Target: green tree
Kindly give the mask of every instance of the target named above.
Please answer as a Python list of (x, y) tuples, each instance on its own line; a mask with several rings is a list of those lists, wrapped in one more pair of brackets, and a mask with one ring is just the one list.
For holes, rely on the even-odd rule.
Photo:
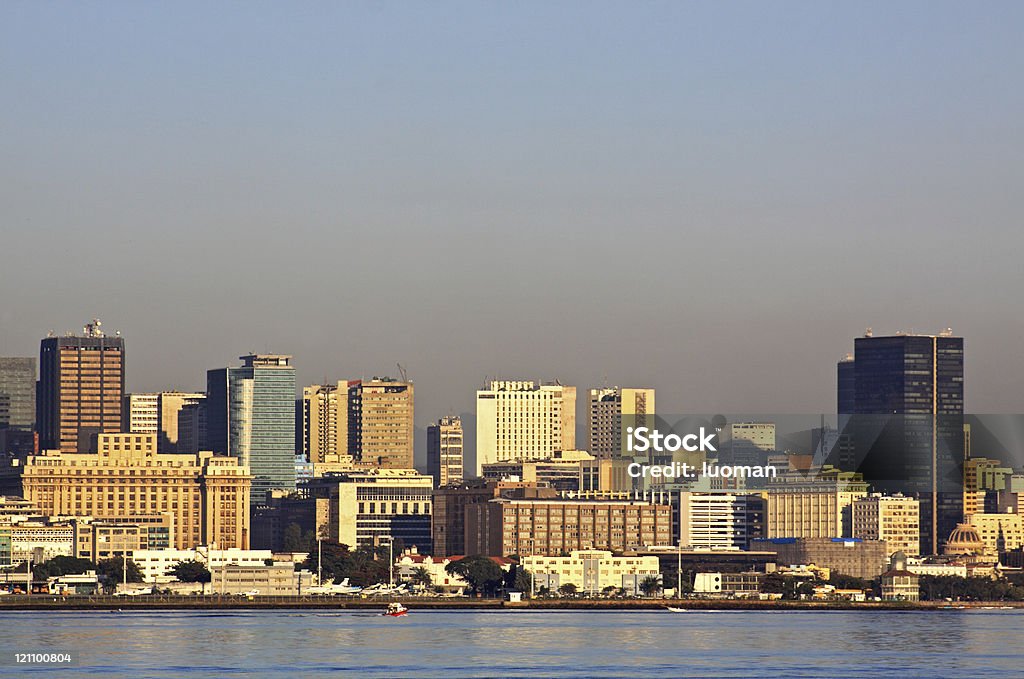
[(520, 568), (514, 568), (515, 573), (513, 581), (511, 584), (511, 589), (525, 593), (528, 595), (530, 594), (533, 586), (531, 575), (527, 570)]
[(282, 537), (282, 549), (286, 552), (298, 552), (309, 551), (308, 544), (304, 539), (302, 532), (301, 527), (298, 523), (292, 522), (285, 527)]
[(661, 583), (658, 577), (653, 575), (651, 575), (644, 578), (641, 582), (639, 586), (640, 591), (646, 596), (652, 596), (661, 589)]
[(604, 597), (609, 598), (617, 594), (619, 588), (613, 585), (610, 585), (603, 588), (601, 593)]
[(847, 575), (841, 573), (831, 572), (828, 583), (834, 586), (838, 589), (858, 589), (863, 590), (871, 588), (870, 582), (863, 579)]
[(75, 557), (67, 556), (58, 556), (33, 567), (33, 578), (44, 579), (51, 577), (66, 575), (83, 574), (91, 570), (96, 570), (96, 566), (92, 561)]
[(97, 565), (97, 574), (109, 585), (114, 585), (126, 581), (132, 583), (140, 583), (144, 581), (142, 572), (138, 565), (131, 559), (127, 560), (127, 578), (125, 578), (125, 560), (120, 557), (112, 557), (100, 561)]
[(575, 584), (571, 583), (566, 583), (561, 585), (558, 589), (558, 593), (565, 597), (574, 597), (577, 593), (577, 588)]
[(492, 559), (481, 555), (473, 555), (448, 563), (445, 568), (448, 573), (462, 578), (468, 583), (473, 593), (481, 593), (494, 595), (501, 586), (503, 581), (504, 572)]
[(201, 583), (205, 592), (205, 584), (211, 582), (212, 577), (210, 572), (204, 564), (198, 561), (192, 560), (178, 562), (170, 569), (169, 574), (173, 575), (179, 582), (194, 583)]

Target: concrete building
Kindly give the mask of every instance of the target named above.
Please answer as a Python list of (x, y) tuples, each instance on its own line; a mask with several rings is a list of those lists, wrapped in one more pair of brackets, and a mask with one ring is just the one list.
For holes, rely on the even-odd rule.
[(763, 537), (765, 501), (761, 495), (752, 494), (689, 492), (679, 492), (677, 524), (679, 528), (678, 538), (680, 546), (691, 549), (747, 550), (752, 539)]
[(636, 480), (629, 473), (629, 465), (634, 462), (634, 458), (624, 457), (602, 459), (584, 460), (580, 462), (580, 475), (579, 488), (581, 492), (628, 492), (642, 489), (637, 487)]
[(308, 588), (316, 584), (314, 574), (306, 570), (296, 571), (292, 563), (274, 563), (273, 564), (245, 565), (229, 564), (211, 568), (211, 580), (208, 590), (213, 594), (230, 595), (277, 596), (299, 596), (307, 594)]
[(852, 505), (853, 528), (852, 536), (869, 540), (885, 540), (890, 555), (896, 552), (914, 556), (918, 555), (920, 542), (920, 504), (918, 500), (900, 495), (888, 496), (876, 493), (855, 500)]
[(672, 508), (668, 494), (659, 494), (633, 500), (595, 500), (558, 498), (552, 489), (519, 489), (518, 494), (466, 506), (466, 553), (502, 556), (556, 555), (582, 549), (606, 549), (616, 552), (635, 551), (646, 546), (670, 544), (672, 539)]
[(139, 516), (126, 516), (116, 519), (95, 519), (91, 517), (80, 517), (72, 520), (75, 530), (75, 556), (96, 562), (106, 559), (133, 555), (136, 551), (144, 549), (169, 549), (174, 545), (173, 514), (167, 513), (161, 515)]
[(1005, 483), (1005, 488), (997, 492), (997, 506), (996, 508), (999, 513), (1011, 512), (1019, 515), (1024, 515), (1024, 474), (1017, 473), (1006, 478)]
[(767, 499), (766, 533), (768, 537), (809, 538), (828, 538), (852, 535), (852, 503), (867, 495), (867, 485), (858, 474), (824, 467), (815, 476), (807, 477), (798, 473), (781, 475), (768, 484)]
[(476, 399), (477, 433), (477, 476), (482, 476), (484, 464), (499, 462), (542, 460), (551, 458), (556, 452), (575, 449), (576, 405), (576, 388), (555, 384), (536, 385), (533, 381), (492, 381), (487, 389), (478, 391)]
[(35, 565), (58, 556), (73, 556), (75, 552), (75, 526), (70, 522), (51, 522), (44, 519), (14, 523), (10, 528), (11, 552), (11, 562), (16, 565), (30, 559)]
[(967, 516), (965, 521), (976, 529), (985, 547), (985, 553), (996, 554), (1017, 549), (1024, 546), (1024, 516), (1013, 513), (978, 513)]
[(543, 460), (498, 462), (483, 465), (482, 473), (484, 480), (496, 482), (506, 480), (527, 482), (550, 487), (560, 491), (579, 491), (583, 463), (595, 460), (587, 451), (566, 450), (554, 453), (551, 458)]
[(295, 372), (290, 356), (273, 354), (254, 354), (241, 357), (243, 367), (208, 370), (207, 427), (208, 443), (215, 454), (238, 458), (240, 465), (248, 468), (252, 475), (251, 504), (256, 505), (264, 501), (268, 490), (275, 489), (295, 490)]
[(347, 381), (340, 381), (334, 384), (304, 386), (301, 402), (302, 422), (302, 451), (306, 459), (313, 463), (321, 463), (330, 456), (349, 454), (349, 441), (348, 422), (349, 418), (348, 395), (349, 385)]
[(202, 450), (208, 450), (206, 426), (206, 394), (198, 392), (184, 392), (172, 391), (160, 393), (159, 398), (160, 417), (159, 424), (158, 452), (165, 454), (195, 454)]
[(436, 487), (440, 487), (462, 483), (464, 476), (464, 439), (461, 418), (454, 416), (440, 418), (436, 424), (427, 427), (427, 473), (432, 476)]
[(655, 389), (611, 388), (589, 389), (588, 410), (588, 451), (598, 459), (609, 459), (623, 455), (626, 449), (624, 432), (630, 427), (654, 427), (656, 414)]
[(359, 461), (383, 469), (412, 469), (414, 465), (414, 386), (412, 382), (376, 377), (371, 380), (354, 380), (349, 382), (349, 452)]
[(757, 550), (776, 551), (778, 564), (785, 565), (802, 564), (828, 568), (833, 572), (869, 580), (881, 575), (887, 567), (888, 555), (886, 542), (878, 540), (864, 540), (857, 538), (829, 538), (810, 537), (806, 538), (777, 538), (753, 540), (753, 549)]
[(918, 574), (909, 570), (907, 564), (907, 557), (901, 552), (896, 552), (893, 557), (890, 569), (883, 573), (880, 579), (881, 597), (885, 601), (919, 601), (920, 597), (919, 578)]
[(125, 369), (124, 341), (120, 336), (108, 337), (100, 329), (100, 322), (95, 320), (84, 327), (82, 336), (49, 337), (42, 340), (40, 351), (37, 418), (41, 449), (71, 453), (89, 452), (94, 449), (92, 441), (97, 434), (123, 431), (122, 408)]
[(533, 586), (537, 588), (545, 587), (556, 592), (561, 585), (573, 584), (577, 591), (588, 594), (599, 594), (607, 588), (625, 589), (628, 594), (635, 595), (640, 593), (639, 585), (648, 577), (660, 578), (659, 559), (653, 556), (615, 556), (609, 551), (596, 549), (592, 550), (574, 550), (567, 556), (523, 556), (520, 566), (532, 576)]
[(204, 546), (199, 546), (189, 549), (141, 549), (134, 552), (131, 557), (141, 571), (144, 581), (148, 583), (165, 583), (174, 581), (174, 577), (167, 573), (179, 562), (199, 561), (212, 571), (227, 565), (247, 567), (261, 567), (273, 559), (273, 553), (269, 550), (257, 550), (230, 548), (226, 549)]
[(492, 499), (513, 493), (520, 488), (537, 488), (537, 483), (518, 481), (487, 482), (480, 478), (464, 481), (461, 485), (436, 488), (433, 493), (432, 533), (433, 553), (434, 557), (443, 557), (466, 554), (465, 529), (465, 513), (468, 505), (488, 502)]
[[(421, 568), (427, 572), (431, 580), (431, 588), (438, 588), (447, 593), (454, 593), (463, 594), (469, 587), (469, 582), (456, 575), (449, 574), (446, 569), (449, 564), (460, 560), (465, 557), (461, 555), (455, 555), (448, 557), (439, 557), (420, 554), (416, 549), (409, 549), (396, 559), (394, 565), (395, 578), (399, 581), (409, 581), (416, 571)], [(491, 557), (492, 561), (507, 573), (512, 568), (517, 566), (513, 560), (500, 557)]]
[(10, 429), (30, 432), (34, 430), (36, 422), (36, 358), (0, 357), (0, 430)]
[(51, 450), (29, 458), (21, 470), (21, 481), (25, 499), (37, 505), (44, 514), (119, 519), (126, 516), (169, 513), (174, 517), (175, 543), (180, 549), (214, 542), (225, 547), (249, 547), (249, 471), (236, 460), (204, 452), (197, 455), (159, 455), (156, 451), (156, 436), (152, 434), (100, 434), (98, 438), (98, 454), (66, 453)]
[[(997, 510), (999, 492), (1006, 490), (1008, 481), (1013, 475), (1013, 469), (998, 460), (978, 457), (964, 460), (963, 507), (964, 516), (989, 512)], [(965, 441), (969, 439), (969, 433), (965, 433)], [(965, 430), (969, 432), (969, 426), (965, 424)]]
[(325, 498), (308, 497), (304, 493), (283, 491), (270, 491), (266, 504), (255, 508), (252, 515), (252, 537), (251, 544), (254, 549), (269, 549), (280, 553), (291, 547), (285, 544), (286, 533), (291, 525), (298, 526), (299, 535), (326, 536), (330, 513), (329, 500)]
[(701, 572), (694, 575), (694, 593), (703, 595), (746, 598), (746, 597), (758, 597), (765, 574), (760, 572), (744, 572), (740, 573), (718, 572)]
[(433, 480), (411, 469), (373, 469), (368, 471), (333, 474), (315, 478), (309, 484), (309, 497), (328, 500), (329, 505), (328, 534), (332, 540), (353, 547), (368, 545), (386, 544), (389, 539), (400, 539), (406, 547), (416, 547), (421, 553), (430, 553)]
[(774, 423), (741, 422), (728, 424), (723, 435), (723, 449), (720, 453), (720, 459), (730, 464), (747, 465), (762, 465), (766, 463), (769, 453), (776, 451), (776, 432)]
[(128, 433), (145, 434), (157, 434), (159, 430), (160, 411), (159, 406), (159, 393), (134, 393), (124, 395), (122, 419), (126, 424)]

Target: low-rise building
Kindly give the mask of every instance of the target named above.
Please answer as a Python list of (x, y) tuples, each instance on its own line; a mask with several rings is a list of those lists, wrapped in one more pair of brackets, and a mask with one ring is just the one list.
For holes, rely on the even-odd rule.
[(764, 580), (764, 573), (754, 572), (738, 573), (717, 572), (719, 573), (696, 573), (694, 580), (694, 593), (704, 595), (734, 597), (752, 597), (757, 596)]
[(539, 588), (543, 586), (553, 591), (566, 584), (573, 584), (578, 591), (590, 594), (600, 593), (607, 588), (613, 587), (634, 595), (640, 593), (640, 584), (648, 577), (659, 577), (659, 558), (652, 556), (613, 556), (612, 552), (603, 550), (576, 550), (565, 556), (526, 556), (521, 559), (521, 565), (531, 575), (535, 587)]
[(273, 562), (273, 552), (269, 550), (220, 549), (209, 547), (198, 547), (194, 549), (183, 550), (177, 549), (139, 550), (130, 556), (140, 569), (146, 583), (166, 583), (176, 580), (169, 572), (178, 562), (197, 561), (204, 564), (210, 571), (228, 565), (251, 567), (262, 566)]
[(309, 587), (315, 585), (315, 575), (306, 570), (296, 571), (291, 563), (274, 564), (242, 565), (232, 563), (211, 568), (211, 581), (208, 587), (209, 592), (215, 594), (262, 596), (292, 596), (306, 594)]
[(753, 541), (754, 549), (776, 551), (778, 564), (811, 564), (828, 568), (833, 572), (869, 580), (879, 576), (887, 567), (888, 550), (885, 541), (852, 538), (772, 538)]
[(1014, 550), (1024, 545), (1024, 516), (1014, 513), (1007, 512), (1003, 513), (977, 513), (966, 516), (966, 521), (976, 529), (984, 545), (986, 553), (993, 554)]
[[(470, 586), (464, 579), (447, 571), (447, 566), (451, 563), (461, 560), (464, 556), (458, 555), (442, 557), (419, 554), (415, 549), (410, 549), (395, 560), (395, 576), (398, 580), (405, 581), (411, 580), (418, 569), (423, 569), (430, 578), (430, 588), (439, 589), (446, 593), (463, 594)], [(488, 557), (506, 572), (515, 566), (515, 561), (502, 557)]]
[(896, 552), (893, 556), (890, 569), (881, 575), (881, 589), (882, 599), (886, 601), (918, 601), (920, 597), (919, 575), (907, 569), (906, 556), (901, 552)]

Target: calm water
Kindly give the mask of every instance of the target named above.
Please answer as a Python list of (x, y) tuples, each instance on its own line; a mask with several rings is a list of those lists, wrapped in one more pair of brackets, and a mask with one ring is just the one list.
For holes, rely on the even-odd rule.
[[(365, 677), (634, 677), (723, 676), (852, 677), (1012, 677), (1024, 673), (1024, 611), (896, 612), (579, 612), (474, 611), (414, 612), (404, 619), (382, 618), (370, 612), (308, 612), (304, 611), (63, 613), (23, 612), (0, 614), (0, 647), (8, 651), (73, 650), (79, 654), (79, 666), (61, 671), (60, 676), (148, 677), (309, 676), (325, 672), (349, 672)], [(8, 666), (0, 667), (0, 676), (53, 675), (53, 669)]]

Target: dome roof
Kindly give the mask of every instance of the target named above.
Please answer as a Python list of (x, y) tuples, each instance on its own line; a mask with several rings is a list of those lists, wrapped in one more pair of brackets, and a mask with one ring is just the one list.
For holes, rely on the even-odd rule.
[(950, 555), (965, 554), (979, 554), (984, 551), (984, 544), (976, 528), (970, 524), (958, 524), (951, 533), (947, 541), (943, 552)]

